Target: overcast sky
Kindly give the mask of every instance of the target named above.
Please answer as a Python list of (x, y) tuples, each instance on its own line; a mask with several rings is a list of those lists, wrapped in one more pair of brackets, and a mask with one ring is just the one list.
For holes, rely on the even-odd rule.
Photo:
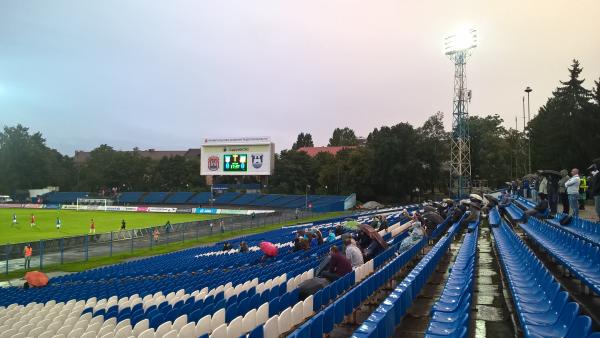
[(559, 81), (568, 78), (567, 69), (574, 57), (580, 60), (588, 89), (600, 76), (600, 0), (409, 1), (392, 0), (222, 0), (158, 1), (142, 0), (64, 1), (0, 1), (0, 126), (20, 123), (44, 134), (50, 146), (72, 156), (74, 150), (90, 150), (104, 142), (118, 149), (147, 148), (170, 150), (198, 147), (205, 136), (272, 136), (278, 150), (290, 147), (300, 131), (312, 133), (316, 145), (326, 145), (333, 128), (348, 126), (364, 137), (377, 126), (408, 122), (418, 125), (436, 111), (444, 111), (449, 129), (452, 104), (453, 66), (442, 52), (443, 36), (460, 27), (472, 26), (478, 30), (479, 43), (468, 63), (468, 83), (474, 94), (469, 112), (475, 115), (500, 114), (508, 125), (514, 127), (515, 114), (521, 116), (523, 89), (528, 85), (534, 89), (531, 98), (532, 112), (545, 102)]

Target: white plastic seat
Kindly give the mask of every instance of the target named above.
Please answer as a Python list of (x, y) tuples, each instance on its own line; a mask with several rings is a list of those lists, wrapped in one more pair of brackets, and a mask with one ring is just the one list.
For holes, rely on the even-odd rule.
[(195, 326), (197, 324), (194, 322), (190, 322), (185, 325), (179, 330), (178, 334), (178, 338), (197, 338)]
[(169, 321), (168, 321), (158, 326), (157, 330), (156, 328), (155, 336), (157, 337), (161, 337), (168, 332), (172, 330), (172, 323)]
[(293, 306), (291, 312), (291, 317), (292, 317), (291, 321), (292, 325), (291, 326), (293, 327), (300, 324), (303, 320), (304, 319), (303, 312), (303, 303), (304, 302), (300, 301)]
[(172, 328), (177, 331), (179, 331), (183, 326), (187, 324), (187, 316), (188, 315), (184, 314), (175, 319), (175, 320), (172, 325)]
[(58, 329), (56, 333), (57, 334), (63, 334), (68, 335), (72, 329), (72, 326), (68, 325), (69, 326), (63, 326)]
[(172, 330), (168, 332), (161, 337), (163, 338), (177, 338), (178, 336), (178, 334), (176, 330)]
[[(84, 332), (80, 337), (76, 337), (74, 336), (72, 337), (79, 338), (96, 338), (96, 333), (94, 332)], [(67, 337), (70, 338), (71, 338), (71, 336)]]
[(35, 325), (33, 324), (26, 324), (18, 329), (19, 334), (20, 333), (23, 333), (28, 334), (31, 330), (35, 328)]
[(263, 328), (263, 332), (264, 338), (279, 338), (278, 319), (279, 319), (278, 315), (274, 315), (274, 316), (268, 319), (265, 323)]
[(278, 320), (278, 330), (279, 334), (283, 334), (289, 331), (292, 327), (292, 323), (291, 308), (289, 307), (282, 311), (281, 313)]
[(256, 323), (256, 315), (257, 311), (256, 309), (252, 309), (243, 317), (242, 326), (242, 331), (246, 333), (251, 331), (257, 326)]
[(114, 331), (114, 326), (109, 325), (107, 326), (101, 327), (99, 331), (98, 332), (97, 337), (102, 337), (106, 334), (109, 333), (113, 333)]
[(212, 330), (214, 330), (222, 324), (226, 323), (225, 322), (225, 309), (221, 309), (214, 313), (214, 314), (211, 318), (211, 322), (210, 326)]
[(19, 332), (19, 333), (12, 335), (11, 338), (26, 338), (27, 336), (27, 334), (22, 332)]
[(258, 326), (264, 324), (269, 318), (269, 303), (263, 303), (258, 309), (256, 315), (256, 325)]
[(36, 327), (29, 331), (28, 335), (31, 337), (36, 337), (38, 336), (45, 331), (46, 331), (46, 328), (44, 327)]
[(121, 327), (117, 329), (116, 327), (115, 329), (115, 333), (114, 337), (117, 338), (127, 338), (134, 335), (132, 330), (131, 325), (127, 324), (127, 325)]
[(195, 326), (196, 336), (199, 337), (205, 334), (209, 334), (212, 331), (211, 326), (211, 317), (210, 315), (206, 315), (199, 320)]
[(209, 337), (212, 338), (226, 338), (228, 337), (227, 332), (227, 325), (223, 323), (223, 324), (220, 325), (215, 329), (213, 331), (210, 335)]
[(138, 338), (155, 338), (155, 333), (153, 329), (151, 328), (149, 328), (138, 335)]
[(227, 327), (227, 338), (239, 338), (240, 335), (242, 335), (242, 327), (243, 317), (241, 316), (237, 316), (239, 317), (234, 318)]
[(143, 320), (139, 322), (134, 326), (133, 330), (134, 336), (138, 336), (149, 328), (149, 320), (147, 319), (143, 319)]
[(67, 338), (78, 338), (82, 337), (85, 331), (85, 329), (83, 328), (75, 328), (77, 329), (72, 329), (71, 332), (68, 333)]
[(310, 295), (304, 300), (303, 305), (303, 315), (304, 319), (307, 318), (311, 317), (314, 313), (313, 307), (314, 305), (314, 300), (313, 295)]
[(119, 331), (122, 328), (126, 326), (130, 326), (131, 328), (131, 323), (129, 318), (127, 318), (117, 323), (114, 330), (115, 330), (115, 332)]

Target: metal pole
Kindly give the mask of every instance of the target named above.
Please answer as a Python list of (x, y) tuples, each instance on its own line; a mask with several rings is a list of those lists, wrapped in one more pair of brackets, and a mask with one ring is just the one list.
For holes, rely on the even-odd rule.
[(111, 230), (110, 234), (109, 255), (111, 257), (112, 257), (113, 249), (113, 233)]
[(40, 270), (44, 269), (43, 268), (43, 262), (44, 246), (44, 241), (42, 240), (40, 240)]
[(130, 252), (133, 253), (133, 249), (134, 245), (133, 244), (133, 234), (134, 236), (133, 230), (131, 230), (131, 234), (130, 238), (131, 236), (130, 247)]
[(60, 239), (60, 264), (62, 265), (64, 262), (64, 237)]
[(5, 246), (5, 258), (6, 256), (5, 265), (5, 273), (8, 277), (9, 267), (8, 269), (9, 259), (9, 244), (8, 244), (6, 245)]
[[(529, 135), (528, 140), (528, 146), (529, 168), (529, 172), (531, 172), (531, 138)], [(528, 113), (528, 124), (530, 121), (530, 96), (531, 88), (528, 87), (527, 95)]]
[(84, 257), (86, 262), (88, 259), (89, 254), (88, 249), (89, 248), (88, 241), (89, 236), (85, 236), (84, 239)]

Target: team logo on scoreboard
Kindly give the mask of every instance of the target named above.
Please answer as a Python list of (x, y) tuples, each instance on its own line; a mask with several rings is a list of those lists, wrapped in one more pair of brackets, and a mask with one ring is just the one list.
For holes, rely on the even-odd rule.
[(219, 158), (218, 156), (210, 156), (207, 161), (208, 163), (208, 169), (211, 171), (217, 171), (219, 168), (220, 163)]
[(263, 154), (252, 154), (251, 157), (252, 162), (252, 166), (256, 169), (258, 169), (262, 167), (263, 163)]

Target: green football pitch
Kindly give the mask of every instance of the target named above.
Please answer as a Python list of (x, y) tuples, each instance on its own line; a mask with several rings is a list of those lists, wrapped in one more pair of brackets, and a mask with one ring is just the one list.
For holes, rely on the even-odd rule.
[[(165, 224), (168, 220), (173, 224), (183, 222), (203, 220), (218, 218), (219, 216), (196, 214), (152, 213), (117, 212), (38, 209), (0, 209), (0, 244), (25, 242), (43, 239), (56, 238), (85, 234), (89, 233), (90, 223), (93, 218), (96, 228), (96, 233), (119, 231), (123, 218), (126, 222), (127, 229), (140, 228)], [(30, 227), (31, 214), (35, 215), (36, 221), (36, 226)], [(56, 230), (56, 220), (59, 216), (61, 221), (61, 230)], [(17, 215), (17, 225), (13, 226), (13, 214)]]

